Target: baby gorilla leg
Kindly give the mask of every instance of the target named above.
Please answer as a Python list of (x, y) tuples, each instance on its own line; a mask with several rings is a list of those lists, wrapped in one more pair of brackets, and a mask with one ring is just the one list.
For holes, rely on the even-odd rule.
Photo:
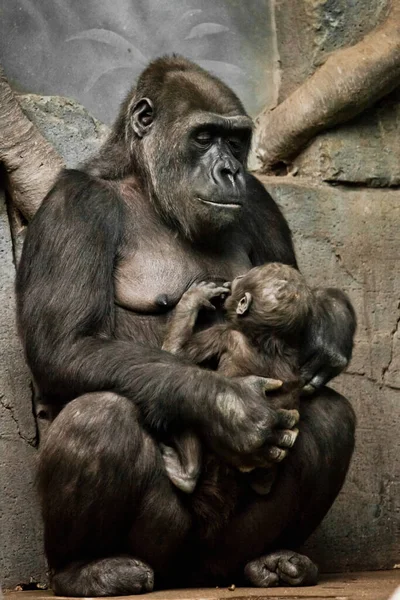
[(187, 494), (191, 494), (195, 488), (200, 474), (201, 468), (202, 451), (200, 441), (194, 433), (189, 432), (176, 437), (173, 441), (171, 445), (159, 444), (162, 454), (166, 471), (169, 478), (176, 487)]

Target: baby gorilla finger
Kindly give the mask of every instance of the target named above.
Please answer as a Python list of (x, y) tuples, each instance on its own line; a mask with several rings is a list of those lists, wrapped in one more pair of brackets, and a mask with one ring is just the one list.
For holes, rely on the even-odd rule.
[(200, 307), (202, 307), (208, 310), (216, 311), (216, 307), (206, 298), (202, 298), (200, 302), (199, 303)]

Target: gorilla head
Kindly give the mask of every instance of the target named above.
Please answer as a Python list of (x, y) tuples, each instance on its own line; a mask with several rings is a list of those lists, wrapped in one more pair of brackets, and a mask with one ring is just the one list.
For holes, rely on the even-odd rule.
[(125, 175), (130, 172), (138, 175), (157, 210), (165, 221), (177, 228), (189, 239), (200, 239), (203, 235), (218, 231), (237, 220), (246, 197), (245, 167), (251, 139), (252, 123), (238, 98), (226, 85), (193, 63), (181, 57), (174, 56), (156, 59), (142, 74), (121, 108), (110, 142), (113, 146), (117, 143), (120, 149), (119, 166), (125, 164)]

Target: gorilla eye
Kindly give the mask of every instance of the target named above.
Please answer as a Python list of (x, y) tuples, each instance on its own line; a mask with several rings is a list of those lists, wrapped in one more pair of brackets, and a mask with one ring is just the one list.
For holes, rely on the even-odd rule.
[(206, 148), (210, 146), (212, 141), (212, 137), (211, 133), (206, 131), (203, 131), (196, 134), (195, 139), (196, 143), (203, 148)]
[(227, 140), (227, 142), (233, 154), (240, 154), (243, 150), (243, 146), (242, 141), (237, 138), (231, 138)]

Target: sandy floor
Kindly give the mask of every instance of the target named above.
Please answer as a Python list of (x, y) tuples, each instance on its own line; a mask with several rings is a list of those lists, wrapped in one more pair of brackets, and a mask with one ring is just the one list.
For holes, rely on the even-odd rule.
[[(137, 596), (132, 598), (151, 600), (223, 600), (227, 598), (234, 600), (253, 600), (267, 598), (275, 600), (292, 599), (308, 599), (321, 600), (325, 599), (340, 600), (389, 600), (398, 586), (400, 587), (400, 570), (375, 572), (339, 574), (322, 576), (320, 583), (316, 587), (293, 588), (272, 588), (268, 589), (238, 588), (232, 591), (224, 588), (195, 589), (174, 591), (175, 590), (156, 592), (142, 596)], [(51, 592), (7, 592), (4, 600), (49, 600), (52, 596)], [(396, 600), (400, 600), (400, 591)]]

